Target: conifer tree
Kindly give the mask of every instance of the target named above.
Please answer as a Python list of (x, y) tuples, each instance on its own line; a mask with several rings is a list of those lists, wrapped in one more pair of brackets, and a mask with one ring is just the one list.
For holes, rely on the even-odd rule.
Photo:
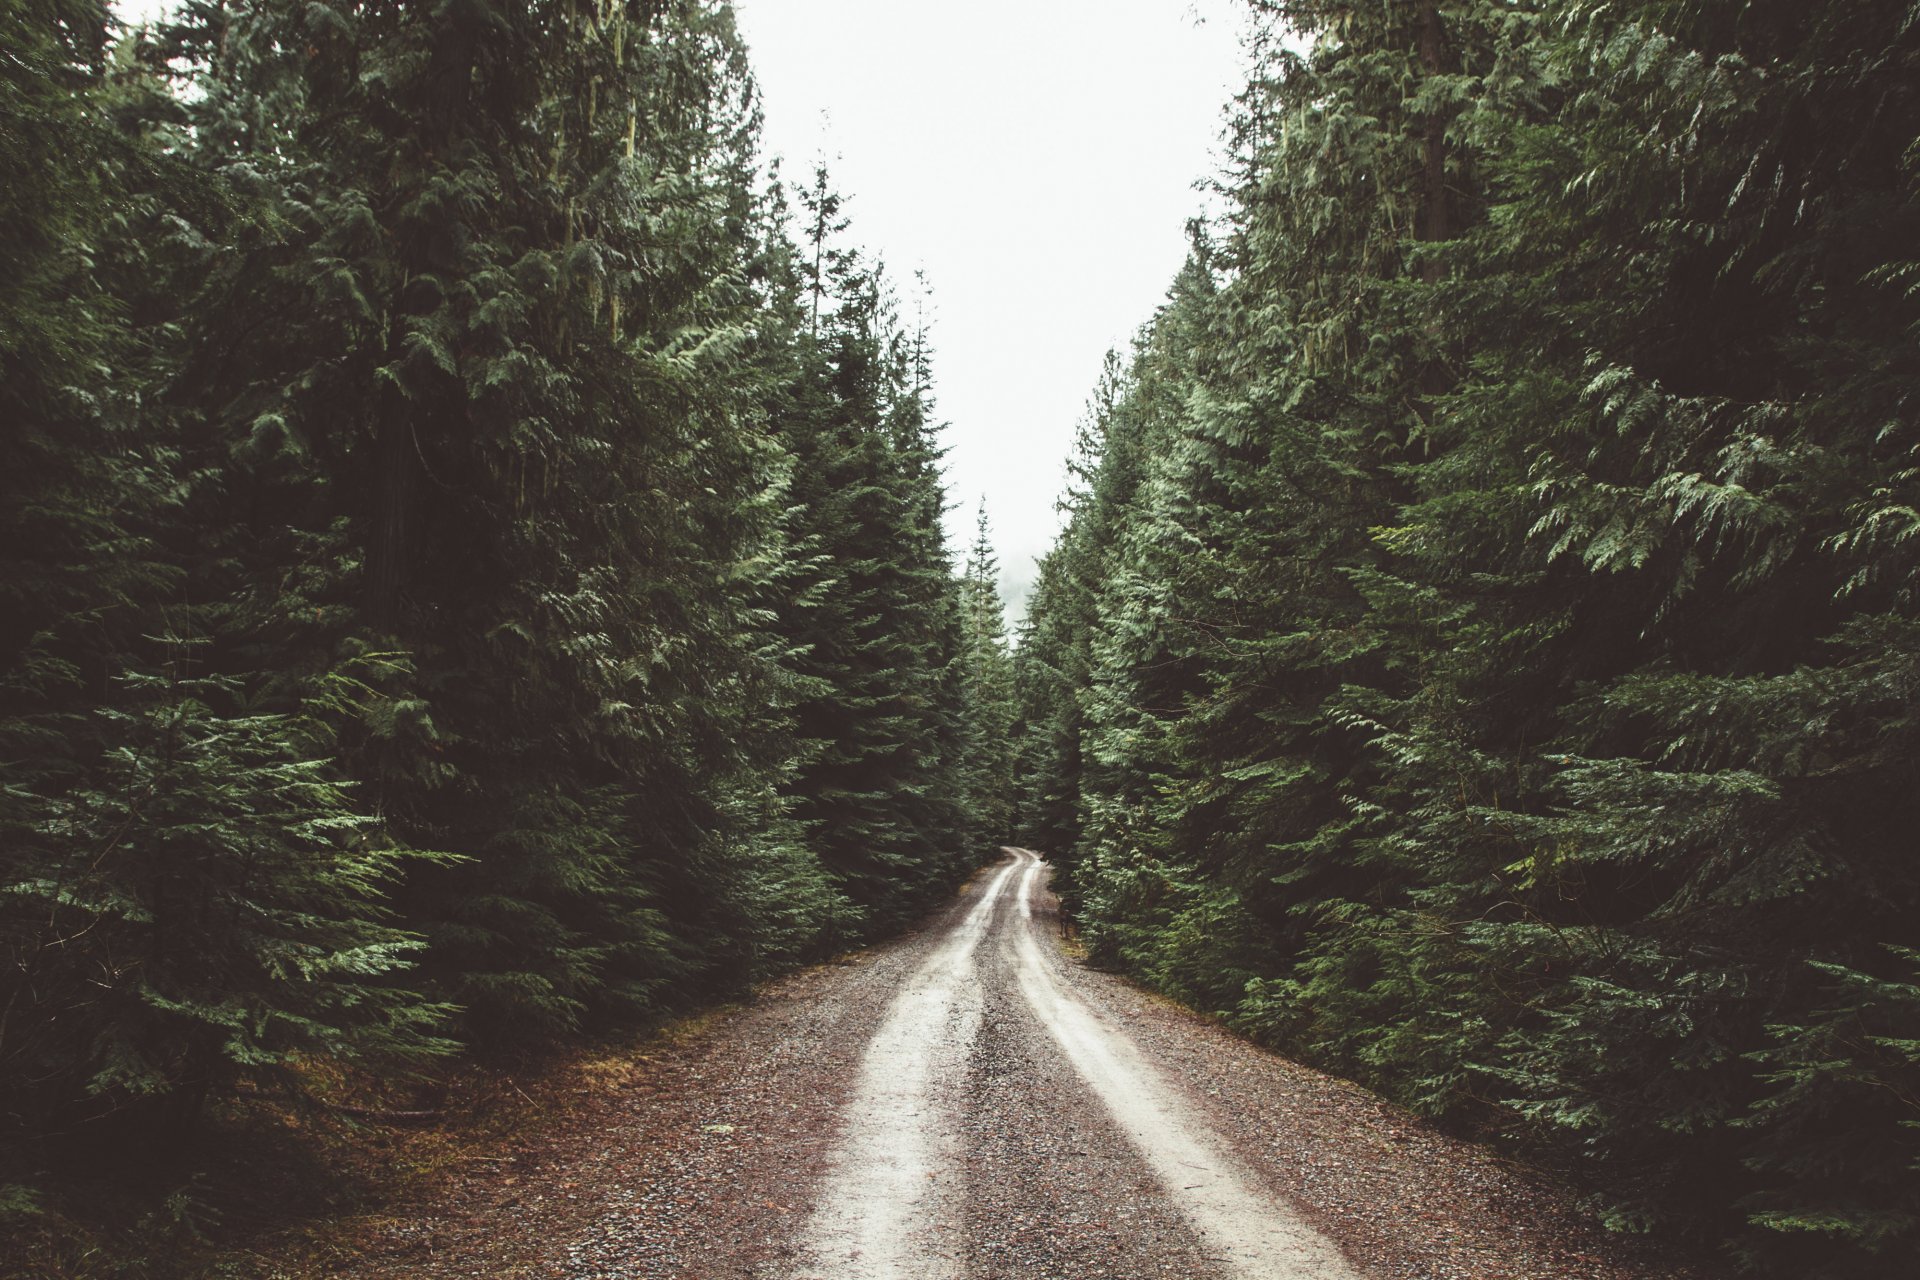
[(289, 667), (330, 652), (396, 648), (413, 655), (413, 674), (390, 689), (351, 754), (374, 802), (412, 840), (461, 858), (408, 884), (406, 911), (428, 929), (434, 968), (474, 1034), (492, 1039), (645, 1012), (704, 983), (737, 981), (751, 970), (756, 849), (804, 870), (804, 856), (756, 831), (784, 761), (779, 736), (750, 728), (774, 672), (753, 620), (768, 587), (749, 570), (774, 548), (778, 452), (752, 422), (751, 376), (739, 356), (750, 336), (753, 112), (731, 12), (711, 4), (542, 6), (503, 2), (445, 8), (336, 4), (201, 10), (182, 36), (211, 68), (198, 112), (205, 165), (258, 175), (274, 213), (264, 233), (210, 266), (198, 353), (179, 394), (210, 409), (207, 432), (262, 459), (231, 492), (254, 522), (233, 562), (254, 586), (254, 617), (303, 620), (274, 637)]
[(59, 0), (0, 12), (0, 158), (15, 175), (0, 203), (0, 955), (0, 1138), (189, 1128), (204, 1101), (249, 1075), (291, 1085), (322, 1060), (384, 1068), (424, 1055), (591, 1030), (719, 993), (873, 930), (899, 924), (961, 873), (989, 833), (967, 811), (968, 786), (1004, 786), (974, 755), (981, 671), (1005, 668), (996, 630), (977, 645), (947, 550), (929, 343), (900, 326), (882, 277), (838, 244), (837, 196), (809, 192), (812, 237), (795, 245), (779, 183), (758, 190), (755, 95), (729, 5), (717, 1), (408, 4), (189, 1), (153, 35), (115, 41), (105, 5)]
[(966, 820), (959, 807), (962, 728), (959, 597), (938, 523), (944, 503), (932, 434), (923, 342), (910, 341), (897, 324), (878, 271), (839, 241), (841, 200), (820, 168), (801, 196), (807, 238), (794, 256), (810, 326), (800, 340), (793, 383), (775, 418), (794, 457), (792, 544), (805, 563), (783, 624), (805, 690), (796, 708), (798, 734), (812, 745), (791, 786), (796, 809), (821, 857), (863, 916), (853, 930), (895, 926), (956, 875), (967, 858)]
[(998, 588), (998, 566), (983, 498), (978, 510), (975, 540), (968, 556), (960, 588), (964, 630), (962, 654), (962, 697), (966, 712), (966, 778), (964, 808), (974, 826), (976, 847), (984, 854), (1013, 840), (1016, 705), (1013, 662), (1007, 644), (1003, 604)]
[(1071, 908), (1073, 889), (1072, 851), (1077, 846), (1081, 737), (1077, 695), (1084, 668), (1084, 646), (1071, 609), (1078, 582), (1069, 565), (1071, 540), (1064, 536), (1041, 561), (1020, 627), (1014, 658), (1015, 683), (1019, 699), (1019, 743), (1016, 753), (1016, 837), (1022, 845), (1047, 850), (1054, 869), (1051, 886)]
[(147, 70), (152, 51), (130, 37), (113, 42), (102, 5), (65, 5), (50, 13), (8, 9), (3, 139), (34, 153), (6, 157), (31, 179), (8, 187), (4, 239), (12, 259), (0, 303), (6, 358), (1, 385), (8, 487), (0, 502), (5, 547), (6, 681), (0, 696), (0, 944), (8, 958), (1, 984), (0, 1085), (6, 1138), (182, 1132), (205, 1099), (240, 1076), (272, 1073), (303, 1056), (391, 1058), (434, 1052), (440, 1010), (390, 981), (418, 955), (420, 939), (393, 926), (380, 894), (414, 853), (389, 838), (336, 766), (339, 726), (360, 695), (364, 665), (334, 665), (288, 696), (234, 632), (227, 601), (201, 591), (193, 520), (211, 483), (158, 394), (179, 361), (180, 331), (173, 309), (192, 217), (215, 226), (244, 199), (179, 161), (176, 105)]
[(1282, 5), (1262, 6), (1312, 38), (1304, 55), (1269, 42), (1240, 108), (1231, 213), (1210, 259), (1218, 294), (1160, 317), (1105, 411), (1066, 534), (1045, 563), (1020, 650), (1027, 826), (1069, 866), (1096, 954), (1430, 1112), (1478, 1120), (1590, 1167), (1606, 1222), (1713, 1237), (1758, 1271), (1838, 1277), (1895, 1275), (1914, 1226), (1913, 896), (1910, 844), (1912, 275), (1915, 29), (1897, 3), (1839, 13), (1789, 4)]

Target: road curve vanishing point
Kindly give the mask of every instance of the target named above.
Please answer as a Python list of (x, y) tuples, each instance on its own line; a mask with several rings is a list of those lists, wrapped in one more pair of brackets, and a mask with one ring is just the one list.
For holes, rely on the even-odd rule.
[(1022, 1011), (1031, 1014), (1137, 1153), (1167, 1203), (1201, 1239), (1221, 1276), (1245, 1280), (1359, 1280), (1359, 1274), (1332, 1244), (1246, 1170), (1178, 1083), (1154, 1066), (1129, 1035), (1071, 990), (1057, 949), (1044, 939), (1033, 909), (1046, 865), (1030, 850), (1007, 849), (1010, 860), (994, 872), (980, 896), (896, 995), (868, 1048), (816, 1206), (802, 1235), (794, 1275), (805, 1280), (959, 1280), (967, 1274), (965, 1155), (962, 1141), (968, 1055), (981, 1027), (985, 970), (981, 943), (995, 934), (1011, 957)]

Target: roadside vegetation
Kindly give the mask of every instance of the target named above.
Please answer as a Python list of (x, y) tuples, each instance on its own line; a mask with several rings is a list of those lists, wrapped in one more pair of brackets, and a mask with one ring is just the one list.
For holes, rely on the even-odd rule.
[(1191, 260), (1129, 354), (1113, 359), (1084, 420), (1066, 531), (1044, 564), (1020, 644), (1022, 840), (1055, 856), (1093, 957), (1212, 1012), (1270, 1045), (1579, 1172), (1609, 1226), (1712, 1244), (1745, 1271), (1800, 1279), (1907, 1275), (1920, 1245), (1920, 271), (1920, 24), (1906, 0), (1809, 6), (1796, 0), (1467, 0), (1386, 4), (1275, 0), (1235, 120), (1221, 220), (1194, 227)]
[(1920, 13), (1908, 0), (1259, 0), (1218, 203), (1161, 308), (1095, 388), (1075, 455), (1064, 530), (1010, 648), (985, 513), (964, 558), (945, 546), (934, 350), (917, 302), (856, 246), (828, 173), (791, 180), (762, 160), (753, 77), (727, 0), (189, 1), (156, 29), (124, 31), (99, 0), (0, 0), (0, 1272), (158, 1277), (219, 1250), (223, 1205), (353, 1181), (367, 1124), (405, 1124), (558, 1072), (774, 974), (899, 930), (1010, 838), (1047, 854), (1090, 954), (1276, 1048), (1578, 1176), (1599, 1221), (1793, 1280), (1904, 1277), (1920, 1244)]
[[(929, 334), (908, 324), (887, 275), (853, 246), (825, 172), (794, 188), (758, 160), (755, 91), (725, 3), (188, 3), (159, 28), (127, 32), (90, 0), (23, 0), (0, 7), (0, 907), (0, 1250), (68, 1221), (85, 1179), (136, 1167), (155, 1222), (197, 1222), (195, 1164), (250, 1098), (416, 1110), (450, 1054), (525, 1055), (646, 1026), (912, 920), (1004, 840), (1012, 679), (990, 567), (956, 565), (945, 544)], [(78, 1240), (91, 1275), (144, 1264)]]

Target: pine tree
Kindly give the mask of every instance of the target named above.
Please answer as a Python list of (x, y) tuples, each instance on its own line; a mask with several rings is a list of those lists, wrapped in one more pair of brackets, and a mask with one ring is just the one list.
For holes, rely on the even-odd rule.
[(389, 838), (336, 766), (339, 727), (360, 696), (369, 663), (333, 665), (287, 699), (244, 650), (215, 667), (212, 652), (235, 643), (224, 602), (198, 591), (192, 520), (210, 480), (187, 460), (188, 440), (157, 394), (179, 361), (180, 328), (172, 308), (192, 237), (185, 220), (231, 221), (244, 199), (179, 160), (176, 101), (158, 88), (149, 47), (129, 37), (112, 42), (103, 6), (68, 5), (51, 14), (9, 9), (4, 140), (36, 153), (6, 157), (34, 179), (10, 186), (6, 212), (5, 373), (1, 382), (8, 484), (0, 509), (5, 536), (6, 680), (1, 698), (0, 943), (7, 955), (0, 1075), (7, 1138), (183, 1132), (206, 1097), (242, 1076), (276, 1073), (302, 1056), (402, 1059), (445, 1048), (432, 1032), (445, 1011), (394, 984), (421, 941), (393, 925), (381, 891), (416, 854)]
[(975, 845), (983, 855), (1012, 841), (1015, 776), (1015, 723), (1017, 716), (1013, 662), (1006, 639), (1004, 609), (998, 586), (998, 566), (983, 498), (978, 510), (975, 540), (967, 559), (960, 587), (963, 623), (962, 698), (966, 711), (966, 776), (963, 807), (973, 824)]
[(389, 689), (350, 753), (374, 803), (413, 842), (461, 855), (462, 862), (410, 879), (404, 907), (429, 932), (434, 969), (474, 1035), (492, 1041), (640, 1014), (755, 972), (752, 920), (770, 910), (761, 853), (805, 881), (806, 857), (771, 829), (786, 821), (773, 791), (785, 763), (780, 731), (749, 728), (777, 674), (758, 623), (777, 546), (779, 451), (757, 422), (747, 350), (754, 320), (751, 90), (729, 10), (692, 1), (662, 6), (473, 5), (444, 9), (343, 4), (200, 10), (181, 36), (207, 62), (209, 93), (196, 107), (204, 165), (258, 175), (274, 218), (238, 252), (210, 263), (197, 359), (177, 393), (207, 413), (209, 447), (242, 439), (255, 460), (227, 495), (244, 529), (225, 569), (252, 586), (251, 617), (276, 627), (277, 662), (295, 669), (340, 650), (398, 649), (413, 655), (413, 676)]
[(841, 200), (821, 168), (801, 195), (807, 237), (793, 257), (809, 320), (776, 422), (794, 457), (791, 542), (804, 564), (782, 625), (803, 683), (796, 729), (811, 746), (791, 786), (795, 805), (821, 858), (862, 914), (848, 933), (897, 926), (956, 876), (967, 859), (966, 820), (958, 805), (962, 744), (959, 598), (939, 527), (944, 503), (931, 424), (924, 341), (910, 340), (897, 325), (878, 272), (839, 242)]
[[(1910, 798), (1913, 669), (1911, 363), (1915, 28), (1895, 3), (1841, 15), (1797, 5), (1267, 5), (1313, 38), (1303, 57), (1270, 42), (1240, 109), (1231, 214), (1210, 265), (1221, 285), (1190, 322), (1163, 314), (1102, 423), (1068, 529), (1045, 565), (1020, 654), (1032, 829), (1065, 845), (1097, 952), (1265, 1037), (1432, 1112), (1479, 1120), (1590, 1167), (1610, 1224), (1720, 1238), (1750, 1268), (1837, 1277), (1895, 1274), (1915, 1222), (1913, 1123)], [(1179, 390), (1165, 409), (1149, 394), (1157, 377)], [(1156, 432), (1144, 469), (1129, 438)]]
[[(1505, 1044), (1534, 1114), (1617, 1166), (1629, 1220), (1665, 1215), (1679, 1189), (1738, 1165), (1766, 1184), (1746, 1205), (1774, 1236), (1737, 1247), (1793, 1274), (1856, 1274), (1890, 1262), (1899, 1250), (1887, 1224), (1911, 1210), (1894, 1170), (1911, 1158), (1872, 1142), (1826, 1168), (1814, 1147), (1788, 1157), (1772, 1142), (1749, 1146), (1750, 1128), (1791, 1130), (1817, 1107), (1839, 1128), (1874, 1121), (1813, 1088), (1795, 1093), (1795, 1117), (1753, 1075), (1786, 1026), (1814, 1039), (1835, 1006), (1836, 968), (1897, 980), (1901, 970), (1882, 944), (1905, 942), (1914, 884), (1899, 855), (1905, 780), (1876, 763), (1911, 731), (1885, 697), (1907, 681), (1911, 602), (1890, 585), (1905, 569), (1891, 542), (1860, 535), (1902, 474), (1898, 404), (1913, 369), (1901, 360), (1914, 315), (1887, 287), (1901, 270), (1900, 232), (1914, 217), (1910, 168), (1915, 101), (1902, 80), (1916, 55), (1911, 27), (1894, 6), (1869, 7), (1843, 20), (1789, 6), (1755, 6), (1739, 21), (1709, 5), (1648, 6), (1569, 26), (1550, 66), (1581, 68), (1593, 80), (1515, 146), (1510, 190), (1530, 243), (1498, 238), (1495, 262), (1519, 279), (1555, 254), (1553, 304), (1583, 319), (1585, 349), (1544, 354), (1521, 341), (1499, 346), (1499, 370), (1547, 369), (1565, 429), (1534, 448), (1528, 520), (1538, 565), (1564, 586), (1542, 626), (1558, 681), (1552, 762), (1516, 827), (1520, 871), (1584, 905), (1580, 917), (1537, 904), (1560, 936), (1527, 940), (1571, 983), (1540, 998), (1560, 1036), (1516, 1032)], [(1580, 207), (1565, 198), (1573, 173), (1620, 173), (1638, 165), (1635, 182), (1596, 181)], [(1851, 119), (1850, 140), (1805, 121)], [(1709, 1205), (1711, 1228), (1735, 1231), (1723, 1205)], [(1657, 208), (1661, 234), (1641, 239)], [(1866, 1051), (1867, 1073), (1890, 1067)]]
[(969, 866), (987, 832), (966, 809), (970, 781), (991, 801), (1005, 780), (972, 755), (1000, 633), (975, 643), (947, 547), (929, 342), (901, 327), (882, 276), (838, 244), (837, 198), (820, 182), (811, 239), (794, 244), (780, 185), (758, 189), (756, 96), (726, 3), (189, 3), (154, 35), (114, 41), (103, 5), (60, 1), (0, 15), (0, 158), (22, 177), (0, 195), (0, 535), (0, 952), (0, 1137), (188, 1131), (203, 1102), (250, 1076), (296, 1086), (318, 1061), (384, 1068), (465, 1043), (482, 1049), (659, 1015), (908, 918)]

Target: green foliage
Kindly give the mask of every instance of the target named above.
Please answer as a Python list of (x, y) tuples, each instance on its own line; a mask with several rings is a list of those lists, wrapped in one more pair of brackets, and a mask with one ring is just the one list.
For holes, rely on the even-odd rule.
[[(13, 4), (0, 11), (0, 158), (18, 178), (0, 197), (0, 869), (0, 1106), (1, 1176), (110, 1153), (131, 1131), (191, 1136), (204, 1102), (246, 1078), (290, 1084), (303, 1062), (348, 1061), (382, 1073), (455, 1047), (529, 1046), (662, 1016), (908, 919), (1004, 834), (1008, 701), (1005, 648), (946, 554), (928, 341), (900, 326), (883, 282), (834, 239), (837, 198), (818, 188), (813, 233), (795, 243), (781, 187), (756, 174), (756, 92), (726, 3), (192, 3), (150, 35), (117, 34), (98, 3)], [(185, 1202), (156, 1210), (156, 1232), (201, 1230)]]
[(806, 238), (785, 264), (789, 310), (806, 323), (769, 398), (773, 421), (793, 455), (789, 535), (799, 560), (779, 624), (800, 681), (795, 725), (805, 749), (788, 788), (797, 818), (854, 911), (836, 925), (852, 938), (901, 925), (972, 867), (978, 850), (961, 804), (971, 738), (962, 664), (962, 597), (939, 528), (944, 504), (934, 443), (927, 335), (902, 328), (881, 275), (840, 243), (839, 200), (822, 168), (801, 196)]
[[(255, 463), (232, 477), (230, 502), (273, 493), (297, 521), (258, 520), (269, 560), (337, 530), (345, 543), (335, 579), (317, 586), (335, 627), (304, 644), (393, 643), (416, 658), (404, 713), (357, 744), (352, 763), (391, 822), (411, 839), (465, 855), (457, 865), (411, 877), (403, 903), (428, 934), (437, 978), (482, 1040), (537, 1035), (649, 1009), (716, 969), (733, 905), (700, 872), (701, 854), (741, 847), (724, 803), (770, 766), (737, 698), (766, 675), (745, 618), (753, 584), (735, 568), (761, 553), (774, 512), (758, 495), (775, 455), (743, 426), (729, 376), (751, 302), (738, 277), (746, 246), (746, 82), (727, 14), (687, 4), (642, 17), (623, 8), (566, 14), (516, 5), (427, 10), (339, 4), (192, 14), (175, 38), (209, 53), (209, 93), (196, 106), (202, 164), (247, 172), (264, 215), (211, 269), (198, 309), (209, 328), (177, 387), (202, 412), (209, 443)], [(278, 613), (285, 603), (256, 588), (253, 608)], [(312, 51), (295, 63), (278, 52), (298, 43)]]
[(1261, 6), (1312, 37), (1304, 54), (1269, 32), (1237, 111), (1230, 208), (1137, 346), (1133, 368), (1097, 394), (1067, 531), (1044, 567), (1020, 653), (1027, 830), (1068, 864), (1095, 954), (1431, 1113), (1493, 1128), (1583, 1169), (1609, 1224), (1719, 1239), (1749, 1268), (1778, 1275), (1897, 1275), (1914, 1242), (1910, 989), (1892, 956), (1915, 947), (1914, 760), (1914, 292), (1917, 31), (1905, 6), (1661, 3)]
[(99, 5), (9, 7), (3, 135), (24, 178), (8, 186), (4, 377), (0, 383), (7, 479), (0, 503), (7, 552), (0, 574), (6, 673), (0, 688), (0, 1008), (0, 1137), (186, 1128), (209, 1091), (313, 1053), (389, 1062), (439, 1050), (433, 1027), (445, 1011), (389, 982), (420, 944), (390, 922), (377, 898), (403, 862), (418, 860), (357, 803), (333, 759), (358, 672), (349, 661), (281, 686), (229, 653), (211, 657), (231, 632), (219, 610), (192, 598), (192, 557), (179, 553), (182, 516), (202, 479), (185, 461), (177, 425), (150, 403), (178, 337), (161, 297), (178, 248), (163, 215), (175, 206), (218, 217), (223, 209), (167, 148), (177, 110), (143, 67), (149, 51), (127, 39), (113, 46)]
[(379, 979), (410, 965), (420, 938), (388, 924), (378, 898), (410, 852), (390, 846), (375, 819), (355, 809), (330, 764), (332, 736), (319, 706), (294, 716), (255, 712), (237, 679), (188, 675), (195, 646), (173, 640), (173, 656), (161, 673), (125, 675), (121, 696), (96, 711), (105, 749), (55, 793), (26, 797), (4, 832), (15, 859), (4, 894), (8, 969), (33, 978), (13, 990), (9, 1064), (17, 1099), (69, 1124), (153, 1109), (174, 1123), (190, 1120), (209, 1090), (292, 1063), (299, 1054), (389, 1062), (449, 1048), (430, 1034), (447, 1012)]
[(998, 588), (998, 571), (984, 501), (979, 508), (976, 539), (970, 551), (961, 583), (961, 700), (967, 712), (963, 810), (975, 827), (974, 841), (984, 854), (1013, 841), (1016, 767), (1015, 727), (1018, 714), (1014, 666), (1005, 630), (1004, 607)]
[(1888, 948), (1902, 977), (1883, 978), (1832, 964), (1818, 963), (1820, 1001), (1795, 1023), (1768, 1027), (1770, 1045), (1747, 1056), (1761, 1068), (1768, 1091), (1745, 1122), (1759, 1137), (1745, 1159), (1766, 1181), (1744, 1205), (1755, 1223), (1779, 1234), (1768, 1243), (1778, 1250), (1780, 1235), (1806, 1275), (1829, 1274), (1836, 1255), (1897, 1253), (1920, 1220), (1915, 1174), (1920, 1171), (1920, 986), (1909, 980), (1920, 957), (1907, 948)]

